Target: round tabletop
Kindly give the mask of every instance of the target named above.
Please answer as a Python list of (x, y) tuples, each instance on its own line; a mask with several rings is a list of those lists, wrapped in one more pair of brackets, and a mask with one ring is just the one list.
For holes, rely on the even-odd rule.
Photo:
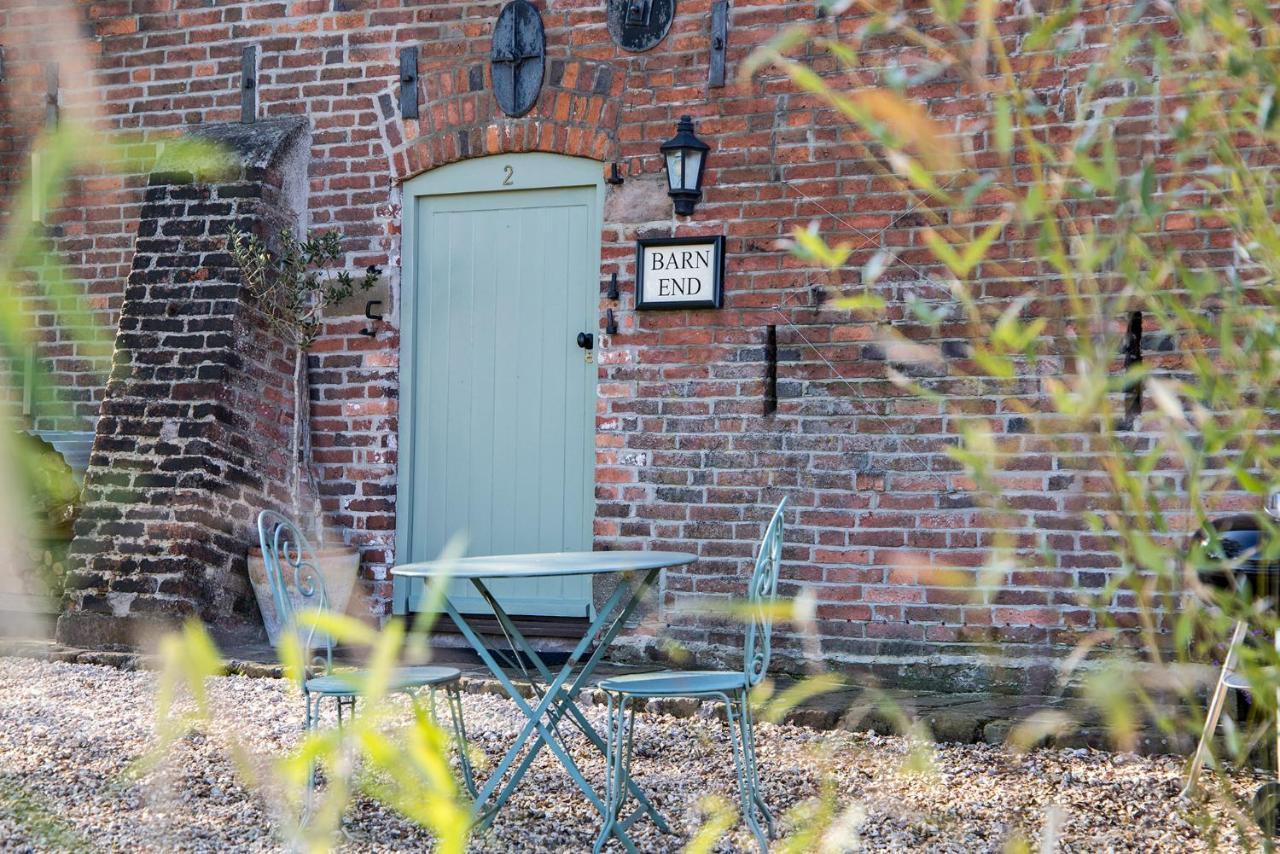
[(589, 552), (559, 552), (467, 557), (454, 560), (417, 562), (392, 567), (391, 573), (396, 576), (427, 578), (441, 576), (464, 579), (477, 578), (488, 579), (586, 575), (649, 570), (691, 564), (697, 557), (691, 553), (659, 551), (593, 551)]

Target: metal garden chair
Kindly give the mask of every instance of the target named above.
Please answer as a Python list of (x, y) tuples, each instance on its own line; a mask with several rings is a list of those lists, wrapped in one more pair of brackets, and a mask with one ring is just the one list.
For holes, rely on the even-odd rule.
[[(323, 580), (315, 562), (315, 553), (299, 529), (279, 512), (263, 510), (257, 520), (260, 543), (277, 613), (286, 629), (299, 634), (305, 655), (311, 656), (318, 674), (305, 674), (302, 687), (306, 709), (304, 727), (308, 732), (317, 725), (322, 702), (330, 698), (335, 701), (339, 726), (343, 723), (344, 710), (354, 713), (356, 701), (367, 674), (359, 670), (335, 671), (333, 665), (333, 639), (313, 627), (305, 633), (295, 620), (298, 608), (328, 610), (329, 604)], [(397, 668), (392, 674), (390, 690), (414, 697), (423, 688), (429, 690), (430, 708), (433, 716), (436, 708), (435, 693), (439, 688), (445, 692), (459, 754), (463, 782), (474, 799), (476, 790), (467, 750), (467, 741), (459, 689), (461, 670), (446, 666), (413, 666)]]
[(664, 697), (716, 698), (725, 704), (731, 747), (737, 776), (742, 813), (763, 852), (768, 852), (768, 839), (776, 836), (775, 820), (760, 792), (749, 692), (766, 674), (770, 657), (773, 615), (783, 542), (783, 513), (788, 501), (784, 498), (774, 513), (762, 538), (748, 588), (751, 618), (746, 627), (743, 669), (735, 671), (661, 671), (602, 679), (597, 687), (605, 692), (608, 704), (607, 766), (609, 775), (606, 790), (608, 815), (592, 850), (598, 854), (616, 829), (627, 830), (645, 811), (639, 808), (625, 819), (620, 817), (627, 798), (636, 704), (646, 699)]

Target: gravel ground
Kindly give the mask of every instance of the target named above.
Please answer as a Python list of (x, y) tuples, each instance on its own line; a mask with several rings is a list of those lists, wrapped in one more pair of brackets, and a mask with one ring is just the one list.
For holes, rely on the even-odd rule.
[[(121, 775), (152, 741), (154, 674), (20, 659), (0, 659), (0, 850), (52, 849), (154, 851), (279, 850), (267, 801), (239, 785), (225, 746), (233, 738), (261, 753), (283, 752), (298, 740), (302, 704), (282, 680), (229, 677), (216, 680), (210, 691), (221, 722), (206, 735), (194, 735), (179, 743), (166, 767), (135, 784)], [(1076, 750), (1044, 750), (1022, 755), (983, 745), (936, 747), (924, 772), (908, 770), (912, 747), (906, 739), (761, 724), (758, 749), (767, 799), (779, 815), (816, 796), (824, 785), (836, 793), (846, 824), (869, 850), (1001, 851), (1017, 835), (1036, 841), (1049, 815), (1062, 850), (1221, 851), (1240, 847), (1241, 840), (1223, 809), (1191, 815), (1176, 801), (1182, 760)], [(633, 773), (672, 822), (679, 836), (664, 836), (645, 820), (635, 827), (636, 842), (648, 851), (677, 850), (702, 823), (697, 802), (706, 794), (732, 795), (734, 779), (722, 722), (709, 718), (679, 719), (655, 715), (638, 719)], [(546, 750), (491, 831), (471, 843), (475, 851), (589, 851), (598, 818)], [(428, 850), (430, 836), (370, 800), (358, 800), (348, 811), (339, 848), (353, 851)], [(497, 760), (523, 721), (513, 704), (496, 696), (470, 695), (464, 698), (468, 729), (491, 763)], [(603, 762), (580, 735), (568, 744), (595, 785), (602, 779)], [(750, 838), (739, 828), (717, 850), (750, 850)], [(1257, 779), (1244, 773), (1232, 781), (1237, 793), (1247, 797)], [(603, 709), (587, 710), (597, 724)]]

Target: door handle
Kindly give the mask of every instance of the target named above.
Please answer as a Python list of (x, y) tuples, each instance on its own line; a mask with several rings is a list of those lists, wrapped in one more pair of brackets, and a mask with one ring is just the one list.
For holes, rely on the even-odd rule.
[(587, 332), (579, 332), (576, 339), (577, 346), (585, 350), (590, 351), (594, 348), (594, 334)]

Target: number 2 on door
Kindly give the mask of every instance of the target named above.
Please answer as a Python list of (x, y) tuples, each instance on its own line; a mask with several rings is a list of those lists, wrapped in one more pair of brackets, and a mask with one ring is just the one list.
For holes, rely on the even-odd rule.
[(504, 178), (501, 185), (508, 186), (513, 185), (513, 168), (510, 164), (503, 167), (504, 174)]

